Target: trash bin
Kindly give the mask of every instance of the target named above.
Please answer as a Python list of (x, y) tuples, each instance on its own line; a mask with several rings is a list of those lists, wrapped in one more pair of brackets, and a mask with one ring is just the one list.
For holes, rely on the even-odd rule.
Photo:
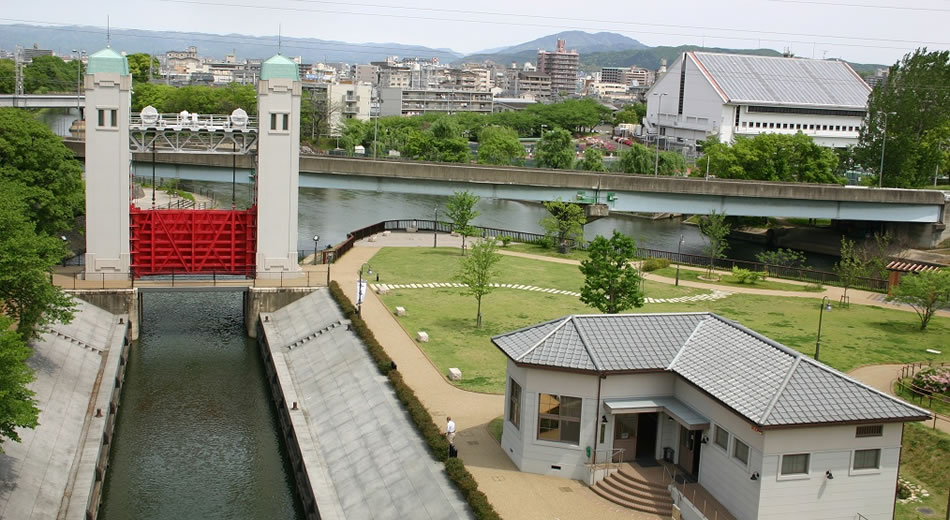
[(674, 449), (670, 447), (664, 447), (663, 450), (663, 460), (670, 463), (673, 463), (674, 459)]

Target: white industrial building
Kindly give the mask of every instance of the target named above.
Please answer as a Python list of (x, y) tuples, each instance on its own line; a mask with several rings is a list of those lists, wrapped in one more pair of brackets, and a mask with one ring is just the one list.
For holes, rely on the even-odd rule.
[(688, 146), (717, 133), (721, 142), (732, 142), (736, 137), (753, 136), (763, 133), (793, 134), (800, 132), (811, 137), (820, 145), (830, 147), (844, 147), (856, 144), (867, 108), (867, 102), (871, 89), (846, 62), (798, 58), (754, 56), (700, 52), (687, 52), (682, 55), (654, 85), (648, 94), (648, 110), (644, 122), (649, 133), (672, 145)]

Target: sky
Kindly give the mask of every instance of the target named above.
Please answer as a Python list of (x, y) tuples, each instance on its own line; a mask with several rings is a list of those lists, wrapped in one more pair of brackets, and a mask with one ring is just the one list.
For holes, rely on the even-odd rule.
[(0, 14), (0, 23), (31, 22), (104, 26), (107, 14), (113, 27), (265, 36), (279, 32), (289, 37), (309, 37), (350, 42), (390, 42), (451, 49), (463, 53), (516, 44), (564, 30), (604, 31), (621, 33), (650, 46), (692, 44), (714, 47), (789, 49), (799, 57), (842, 58), (853, 62), (891, 64), (919, 46), (950, 50), (950, 36), (944, 31), (950, 20), (950, 0), (685, 0), (666, 2), (603, 1), (590, 4), (576, 0), (483, 0), (476, 2), (425, 0), (354, 0), (350, 3), (328, 0), (113, 0), (97, 1), (34, 0), (7, 2)]

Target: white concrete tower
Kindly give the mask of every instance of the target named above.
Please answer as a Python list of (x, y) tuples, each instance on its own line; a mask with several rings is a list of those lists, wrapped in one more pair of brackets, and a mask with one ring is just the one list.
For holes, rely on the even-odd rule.
[(130, 269), (129, 187), (130, 165), (129, 127), (132, 79), (126, 58), (109, 47), (89, 56), (85, 84), (86, 153), (85, 164), (86, 249), (85, 260), (87, 275), (94, 277), (120, 278), (127, 277)]
[(257, 171), (257, 244), (256, 267), (259, 276), (300, 271), (297, 256), (298, 191), (299, 178), (299, 123), (301, 87), (297, 65), (279, 54), (262, 63), (258, 86), (258, 113), (259, 117)]

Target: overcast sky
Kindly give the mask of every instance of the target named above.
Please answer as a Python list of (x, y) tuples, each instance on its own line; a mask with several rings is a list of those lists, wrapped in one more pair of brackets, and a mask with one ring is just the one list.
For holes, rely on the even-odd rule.
[(279, 24), (284, 35), (356, 42), (391, 42), (449, 48), (465, 53), (524, 42), (562, 30), (607, 31), (621, 33), (651, 46), (689, 44), (735, 48), (790, 48), (797, 55), (805, 57), (838, 57), (857, 62), (890, 64), (918, 46), (943, 49), (950, 48), (946, 27), (950, 21), (950, 0), (757, 0), (719, 1), (701, 0), (638, 2), (630, 0), (587, 2), (576, 0), (482, 0), (478, 2), (451, 2), (435, 0), (355, 0), (351, 2), (304, 0), (113, 0), (100, 1), (33, 0), (4, 2), (0, 23), (19, 21), (79, 24), (104, 26), (108, 14), (114, 27), (259, 35), (277, 34)]

